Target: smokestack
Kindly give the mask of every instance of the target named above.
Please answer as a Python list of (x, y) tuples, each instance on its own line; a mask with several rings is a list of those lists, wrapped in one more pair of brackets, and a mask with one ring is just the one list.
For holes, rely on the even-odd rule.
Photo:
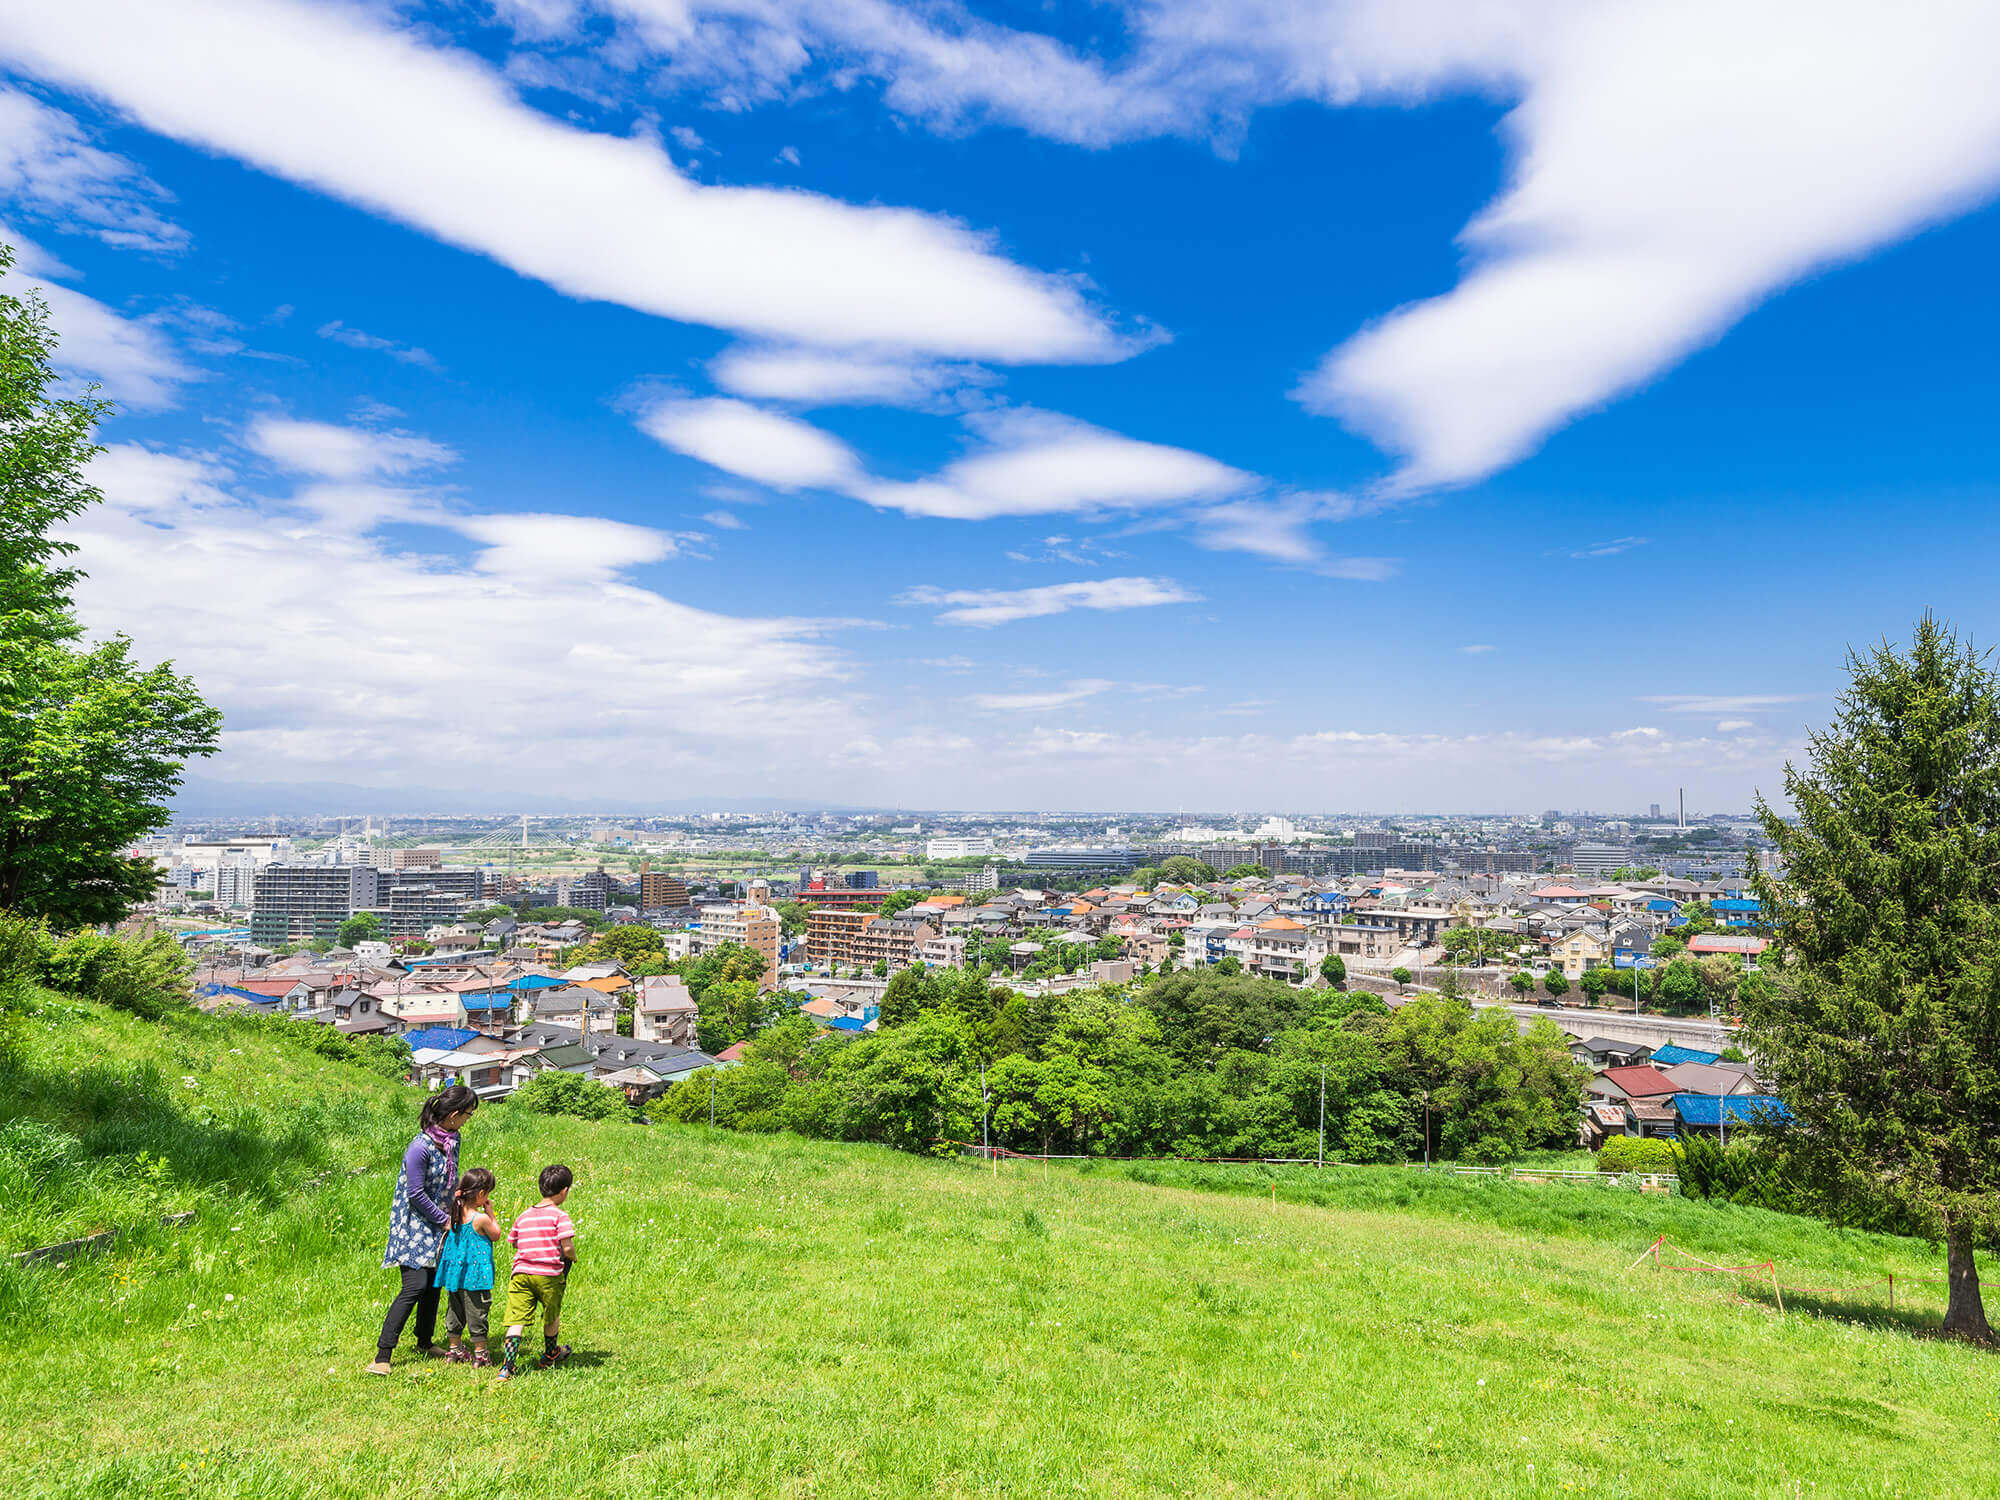
[(1684, 788), (1679, 788), (1678, 793), (1678, 812), (1677, 825), (1680, 830), (1685, 830), (1685, 795)]

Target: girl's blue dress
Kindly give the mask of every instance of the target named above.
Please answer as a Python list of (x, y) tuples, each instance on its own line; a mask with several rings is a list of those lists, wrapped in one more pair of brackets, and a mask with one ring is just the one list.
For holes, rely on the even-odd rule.
[(438, 1260), (435, 1285), (446, 1291), (491, 1290), (494, 1284), (494, 1260), (492, 1244), (468, 1220), (445, 1236)]

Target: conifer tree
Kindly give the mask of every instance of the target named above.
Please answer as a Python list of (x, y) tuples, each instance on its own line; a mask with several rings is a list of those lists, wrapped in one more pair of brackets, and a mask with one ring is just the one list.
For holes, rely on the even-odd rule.
[(1949, 1290), (1946, 1333), (1989, 1340), (1973, 1252), (2000, 1237), (2000, 680), (1983, 654), (1928, 614), (1918, 624), (1906, 654), (1886, 644), (1848, 658), (1851, 681), (1831, 726), (1809, 737), (1805, 767), (1786, 766), (1785, 787), (1796, 818), (1784, 818), (1759, 797), (1758, 814), (1783, 863), (1754, 877), (1776, 941), (1762, 963), (1770, 982), (1741, 990), (1750, 1049), (1795, 1118), (1773, 1134), (1791, 1186), (1829, 1220), (1913, 1233), (1946, 1246)]

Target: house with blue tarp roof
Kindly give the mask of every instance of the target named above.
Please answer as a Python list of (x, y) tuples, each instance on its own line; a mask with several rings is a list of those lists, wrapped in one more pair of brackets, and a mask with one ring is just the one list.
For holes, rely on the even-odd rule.
[(569, 982), (557, 976), (532, 974), (518, 977), (509, 983), (508, 989), (518, 992), (530, 992), (538, 990), (563, 987)]
[(1677, 1044), (1669, 1044), (1654, 1051), (1653, 1060), (1657, 1066), (1666, 1067), (1689, 1062), (1705, 1064), (1714, 1064), (1720, 1061), (1720, 1054), (1683, 1047)]
[(1679, 912), (1679, 904), (1668, 898), (1661, 897), (1648, 900), (1645, 905), (1645, 910), (1650, 913), (1667, 914), (1673, 914)]
[(447, 1052), (453, 1051), (481, 1035), (476, 1030), (446, 1027), (427, 1027), (405, 1033), (403, 1039), (410, 1047), (412, 1052), (428, 1049), (437, 1049)]
[(1789, 1123), (1794, 1117), (1782, 1100), (1770, 1095), (1738, 1095), (1728, 1096), (1676, 1093), (1671, 1101), (1680, 1133), (1724, 1134), (1725, 1117), (1728, 1128), (1753, 1128), (1761, 1125)]
[(1711, 902), (1710, 907), (1717, 921), (1725, 928), (1749, 927), (1757, 923), (1761, 915), (1761, 902), (1753, 898), (1718, 899)]

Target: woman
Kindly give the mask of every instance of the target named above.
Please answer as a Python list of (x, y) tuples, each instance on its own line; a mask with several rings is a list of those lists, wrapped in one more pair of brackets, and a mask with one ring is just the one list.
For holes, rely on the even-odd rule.
[(419, 1131), (405, 1151), (391, 1208), (383, 1268), (399, 1268), (402, 1284), (384, 1319), (375, 1361), (366, 1368), (370, 1375), (388, 1375), (392, 1354), (413, 1309), (416, 1315), (415, 1333), (419, 1355), (442, 1354), (433, 1344), (439, 1295), (433, 1276), (450, 1218), (448, 1207), (457, 1181), (459, 1132), (480, 1103), (475, 1092), (463, 1084), (452, 1084), (428, 1097), (421, 1111)]

